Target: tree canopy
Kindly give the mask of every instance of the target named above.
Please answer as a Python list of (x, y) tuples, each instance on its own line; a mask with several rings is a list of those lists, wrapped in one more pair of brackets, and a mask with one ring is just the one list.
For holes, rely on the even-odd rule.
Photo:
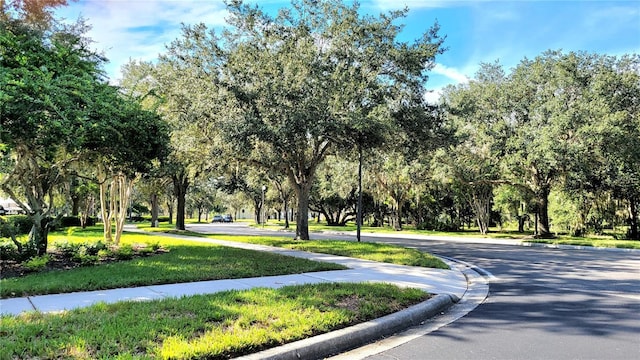
[(371, 148), (381, 144), (390, 130), (397, 128), (393, 115), (421, 100), (428, 69), (433, 66), (435, 56), (443, 51), (437, 23), (412, 44), (399, 42), (397, 38), (401, 28), (396, 22), (406, 15), (406, 11), (397, 11), (375, 17), (358, 15), (358, 4), (348, 6), (338, 0), (320, 1), (303, 0), (293, 3), (291, 10), (282, 10), (274, 17), (257, 8), (235, 0), (228, 3), (229, 25), (220, 35), (203, 25), (185, 26), (182, 37), (172, 44), (163, 59), (171, 67), (195, 74), (206, 83), (205, 87), (191, 87), (193, 99), (204, 93), (209, 103), (224, 104), (223, 111), (209, 114), (210, 119), (220, 125), (226, 140), (232, 143), (243, 161), (267, 168), (276, 168), (288, 177), (298, 200), (296, 233), (299, 238), (308, 239), (308, 211), (309, 193), (318, 167), (330, 153), (362, 144)]
[(154, 157), (161, 155), (166, 132), (158, 118), (144, 111), (136, 104), (125, 99), (116, 88), (106, 83), (101, 70), (103, 58), (88, 48), (87, 41), (82, 34), (83, 27), (58, 27), (53, 24), (47, 30), (20, 19), (4, 17), (0, 20), (0, 141), (5, 152), (9, 154), (13, 167), (1, 179), (0, 188), (12, 197), (34, 222), (29, 241), (39, 254), (46, 251), (48, 230), (51, 226), (53, 199), (56, 187), (67, 180), (72, 170), (71, 165), (91, 153), (100, 153), (102, 163), (116, 163), (120, 169), (139, 171)]

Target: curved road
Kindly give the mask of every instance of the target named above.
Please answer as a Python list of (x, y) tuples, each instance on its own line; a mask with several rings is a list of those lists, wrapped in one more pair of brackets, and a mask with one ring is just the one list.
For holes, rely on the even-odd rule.
[[(485, 302), (464, 317), (431, 333), (366, 358), (378, 360), (400, 359), (404, 360), (429, 359), (640, 359), (640, 251), (566, 250), (485, 244), (453, 242), (445, 239), (431, 240), (367, 237), (363, 236), (363, 240), (391, 243), (418, 249), (471, 263), (493, 274), (489, 295)], [(262, 232), (238, 224), (198, 225), (198, 231), (235, 233)], [(354, 238), (345, 236), (311, 234), (313, 238)]]

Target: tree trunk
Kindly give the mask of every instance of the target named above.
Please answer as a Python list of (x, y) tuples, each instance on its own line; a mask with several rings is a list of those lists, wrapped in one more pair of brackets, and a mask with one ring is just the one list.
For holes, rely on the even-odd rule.
[(173, 175), (174, 192), (177, 199), (176, 222), (175, 229), (180, 230), (185, 230), (185, 215), (186, 193), (189, 185), (189, 181), (187, 175), (183, 170), (179, 174)]
[(524, 227), (527, 217), (526, 215), (522, 215), (517, 217), (518, 223), (518, 232), (520, 233), (524, 233)]
[(263, 204), (261, 198), (255, 198), (255, 196), (253, 200), (254, 202), (254, 214), (255, 220), (258, 225), (262, 223), (264, 223), (264, 221), (262, 213), (262, 208)]
[(74, 216), (79, 216), (80, 212), (80, 200), (79, 196), (74, 194), (74, 195), (71, 196), (72, 206), (71, 215)]
[(490, 219), (490, 208), (492, 192), (492, 188), (488, 186), (481, 186), (473, 190), (473, 198), (471, 204), (476, 214), (477, 223), (480, 231), (482, 235), (487, 235)]
[(28, 236), (28, 241), (35, 249), (38, 256), (41, 256), (46, 254), (47, 247), (48, 243), (48, 237), (49, 219), (42, 212), (38, 212), (31, 215), (33, 225), (30, 232)]
[(285, 223), (284, 227), (285, 229), (289, 229), (290, 225), (289, 222), (289, 218), (288, 214), (289, 212), (289, 208), (288, 199), (283, 199), (283, 208)]
[(300, 185), (296, 184), (295, 186), (297, 198), (298, 198), (296, 220), (296, 239), (301, 240), (310, 240), (308, 226), (309, 198), (310, 188), (309, 184), (302, 184)]
[(173, 208), (174, 203), (173, 199), (172, 199), (167, 202), (167, 208), (169, 217), (168, 221), (169, 225), (172, 225), (173, 223), (173, 218), (174, 210), (173, 212), (174, 206)]
[(129, 201), (133, 185), (136, 181), (136, 178), (129, 180), (126, 175), (120, 173), (117, 177), (117, 190), (118, 204), (116, 218), (115, 240), (115, 244), (118, 245), (122, 235), (127, 214), (127, 210), (129, 205)]
[(393, 226), (396, 231), (401, 231), (402, 229), (402, 199), (400, 198), (394, 198), (394, 200), (396, 204), (393, 214)]
[(88, 196), (85, 200), (84, 208), (81, 214), (80, 215), (81, 226), (84, 230), (86, 228), (89, 216), (90, 216), (91, 209), (93, 208), (94, 204), (94, 197), (92, 196)]
[(630, 212), (629, 225), (630, 226), (629, 231), (629, 238), (633, 240), (640, 240), (640, 236), (638, 226), (638, 206), (636, 198), (632, 196), (629, 200), (629, 204), (630, 204), (629, 208)]
[(106, 178), (101, 178), (99, 188), (100, 186), (100, 197), (101, 213), (103, 224), (103, 237), (106, 243), (111, 243), (113, 239), (112, 238), (111, 228), (112, 222), (112, 212), (109, 210), (111, 206), (108, 202), (107, 199), (108, 192), (107, 187), (107, 182)]
[(159, 206), (158, 195), (154, 193), (155, 194), (152, 194), (150, 199), (151, 207), (151, 227), (156, 227), (158, 224)]
[(538, 206), (538, 223), (539, 237), (544, 238), (551, 238), (552, 236), (550, 229), (548, 213), (548, 200), (550, 192), (550, 187), (545, 186), (540, 189), (539, 193)]

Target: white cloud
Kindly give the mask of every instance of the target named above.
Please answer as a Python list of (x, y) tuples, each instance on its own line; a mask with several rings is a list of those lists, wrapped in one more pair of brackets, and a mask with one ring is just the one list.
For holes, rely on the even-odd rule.
[(437, 63), (431, 71), (432, 73), (442, 75), (449, 79), (454, 81), (456, 83), (465, 83), (469, 82), (469, 77), (462, 72), (454, 68), (450, 67)]
[(426, 91), (423, 97), (426, 102), (434, 105), (438, 104), (443, 93), (442, 88), (436, 88), (438, 89), (428, 90)]
[(87, 0), (77, 3), (72, 3), (66, 8), (61, 9), (60, 15), (73, 22), (81, 15), (93, 28), (87, 35), (94, 41), (95, 48), (99, 51), (104, 51), (110, 62), (106, 68), (109, 76), (113, 79), (118, 76), (120, 67), (131, 59), (152, 60), (157, 58), (158, 54), (164, 52), (165, 46), (180, 36), (181, 24), (192, 24), (201, 22), (213, 27), (224, 25), (227, 14), (223, 1), (191, 0), (187, 1), (167, 0), (111, 0), (91, 1)]

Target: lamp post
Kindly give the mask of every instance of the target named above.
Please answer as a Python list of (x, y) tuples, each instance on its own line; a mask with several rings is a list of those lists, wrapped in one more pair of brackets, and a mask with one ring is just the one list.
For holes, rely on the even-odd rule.
[(358, 166), (358, 189), (357, 212), (356, 220), (357, 230), (357, 242), (361, 242), (361, 230), (363, 213), (362, 210), (362, 160), (363, 162), (362, 153), (362, 143), (361, 140), (358, 144), (359, 157)]
[(265, 208), (264, 210), (265, 204), (265, 192), (267, 188), (266, 185), (263, 185), (262, 188), (262, 192), (261, 215), (262, 225), (263, 229), (265, 225)]

